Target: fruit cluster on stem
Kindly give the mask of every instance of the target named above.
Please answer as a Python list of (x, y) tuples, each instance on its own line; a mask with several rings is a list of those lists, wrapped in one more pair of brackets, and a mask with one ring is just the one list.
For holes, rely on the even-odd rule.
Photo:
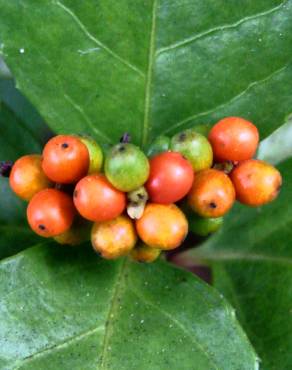
[(236, 199), (247, 206), (258, 207), (270, 202), (277, 197), (282, 183), (281, 175), (276, 168), (265, 162), (253, 158), (258, 146), (259, 134), (255, 125), (245, 119), (237, 117), (227, 117), (216, 123), (208, 133), (198, 126), (178, 133), (171, 138), (164, 136), (157, 137), (148, 148), (147, 155), (137, 146), (129, 142), (131, 137), (125, 133), (120, 142), (107, 150), (105, 157), (100, 145), (89, 137), (73, 135), (58, 135), (49, 140), (45, 146), (42, 154), (32, 154), (21, 157), (13, 164), (9, 162), (1, 162), (1, 175), (9, 177), (11, 189), (22, 199), (28, 201), (27, 214), (28, 223), (34, 232), (43, 237), (53, 238), (60, 244), (78, 245), (90, 239), (94, 250), (107, 259), (113, 259), (127, 255), (139, 262), (151, 262), (158, 258), (162, 250), (170, 250), (180, 247), (189, 232), (205, 237), (219, 229), (223, 222), (223, 217), (232, 207)]

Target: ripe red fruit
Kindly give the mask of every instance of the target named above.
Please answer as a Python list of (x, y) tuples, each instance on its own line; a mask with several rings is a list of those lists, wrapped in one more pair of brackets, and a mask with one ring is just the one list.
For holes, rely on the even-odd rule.
[(192, 185), (194, 178), (194, 172), (192, 166), (180, 153), (172, 152), (165, 152), (160, 154), (159, 154), (150, 159), (150, 175), (146, 184), (146, 188), (149, 195), (150, 200), (155, 203), (166, 204), (173, 203), (183, 198), (189, 191)]
[(89, 166), (89, 153), (87, 147), (81, 140), (76, 137), (67, 135), (59, 135), (49, 140), (45, 146), (43, 152), (43, 160), (42, 167), (46, 175), (53, 181), (60, 183), (75, 183), (87, 174)]
[(53, 237), (61, 234), (67, 231), (71, 226), (76, 213), (73, 202), (70, 196), (56, 189), (45, 189), (36, 194), (29, 203), (27, 210), (27, 216), (28, 222), (33, 231), (39, 235), (45, 237)]
[(227, 213), (232, 206), (235, 200), (235, 191), (232, 183), (229, 177), (224, 172), (213, 169), (208, 169), (199, 172), (196, 176), (191, 190), (188, 196), (188, 203), (191, 208), (202, 217), (211, 217), (213, 218), (220, 217)]
[(20, 158), (15, 162), (12, 168), (9, 178), (9, 182), (12, 189), (20, 198), (28, 201), (37, 193), (45, 188), (49, 188), (52, 184), (45, 174), (42, 169), (42, 159), (40, 155), (35, 154), (33, 155), (27, 155)]
[(229, 161), (240, 161), (249, 159), (253, 157), (257, 148), (259, 140), (259, 134), (255, 125), (245, 119), (237, 117), (226, 117), (214, 125), (209, 134), (209, 140), (212, 146), (215, 159), (220, 162)]
[(150, 247), (166, 250), (170, 250), (179, 247), (187, 235), (188, 229), (188, 223), (184, 214), (176, 205), (172, 204), (164, 205), (160, 204), (148, 203), (145, 209), (142, 217), (138, 220), (136, 220), (136, 227), (138, 235), (143, 241), (146, 244)]
[(241, 162), (232, 172), (230, 176), (236, 191), (236, 198), (242, 203), (251, 206), (260, 206), (270, 202), (276, 198), (282, 185), (282, 178), (280, 172), (273, 166), (261, 160), (246, 160), (248, 161)]
[(95, 222), (112, 220), (121, 214), (124, 210), (126, 206), (126, 194), (114, 188), (103, 174), (97, 174), (95, 175), (89, 175), (80, 180), (77, 184), (75, 188), (73, 197), (76, 208), (83, 217), (91, 221), (95, 221)]

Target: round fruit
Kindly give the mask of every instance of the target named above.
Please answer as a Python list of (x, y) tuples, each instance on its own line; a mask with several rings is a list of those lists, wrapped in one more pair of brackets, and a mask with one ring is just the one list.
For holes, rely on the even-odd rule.
[(188, 129), (172, 137), (171, 142), (170, 148), (172, 151), (179, 152), (191, 163), (194, 171), (198, 171), (209, 168), (211, 167), (213, 160), (213, 155), (212, 148), (209, 142), (206, 137), (196, 132), (195, 129)]
[(222, 226), (223, 222), (223, 217), (211, 218), (204, 218), (194, 213), (190, 214), (188, 214), (188, 216), (189, 230), (194, 233), (200, 236), (204, 237), (217, 231)]
[(21, 198), (28, 201), (37, 193), (43, 189), (48, 188), (52, 186), (52, 184), (45, 174), (42, 169), (42, 157), (36, 154), (34, 155), (27, 155), (20, 158), (16, 161), (12, 168), (9, 178), (10, 186), (15, 193)]
[(168, 151), (170, 146), (170, 138), (164, 135), (163, 135), (156, 137), (156, 138), (149, 146), (147, 153), (148, 156), (151, 157), (160, 153)]
[(43, 160), (42, 167), (46, 175), (53, 181), (60, 183), (72, 183), (76, 182), (87, 174), (89, 166), (89, 153), (85, 144), (77, 137), (67, 135), (60, 135), (54, 137), (48, 141), (43, 150)]
[(115, 188), (125, 192), (129, 192), (134, 190), (143, 185), (146, 181), (149, 175), (149, 163), (147, 158), (143, 152), (135, 145), (127, 143), (120, 143), (112, 148), (106, 157), (105, 166), (105, 175)]
[(194, 172), (192, 166), (180, 153), (170, 152), (166, 152), (154, 156), (150, 161), (150, 175), (146, 184), (146, 188), (150, 199), (153, 202), (163, 204), (168, 204), (173, 203), (183, 198), (189, 191), (192, 185), (194, 178)]
[(273, 166), (261, 160), (248, 160), (240, 163), (231, 173), (231, 179), (234, 185), (237, 199), (242, 203), (251, 206), (260, 206), (270, 202), (276, 198), (280, 190), (282, 183), (282, 178), (280, 172)]
[(196, 176), (191, 190), (188, 196), (188, 203), (191, 208), (202, 217), (209, 217), (213, 218), (220, 217), (227, 213), (232, 206), (235, 200), (235, 191), (232, 182), (226, 174), (221, 171), (213, 169), (208, 169), (199, 172)]
[(100, 172), (103, 162), (103, 153), (101, 148), (97, 142), (92, 138), (88, 136), (79, 136), (80, 140), (85, 144), (88, 150), (89, 154), (89, 163), (88, 174), (92, 174)]
[(29, 204), (27, 210), (27, 216), (28, 222), (33, 231), (39, 235), (45, 237), (53, 237), (61, 234), (67, 231), (71, 227), (76, 212), (72, 200), (70, 196), (56, 189), (45, 189), (34, 195)]
[(131, 220), (126, 216), (122, 215), (112, 220), (98, 223), (94, 223), (91, 234), (91, 240), (94, 250), (101, 254), (103, 258), (110, 259), (114, 259), (125, 255), (129, 253), (134, 247), (137, 241), (137, 237), (134, 226)]
[(97, 222), (110, 220), (115, 218), (123, 212), (126, 206), (126, 195), (122, 192), (114, 188), (105, 177), (104, 175), (100, 174), (89, 175), (80, 180), (76, 185), (73, 196), (75, 206), (81, 215), (88, 220)]
[(174, 204), (164, 205), (160, 204), (148, 203), (145, 209), (142, 217), (136, 221), (136, 228), (139, 236), (143, 241), (146, 244), (150, 247), (166, 250), (170, 250), (179, 247), (187, 235), (188, 229), (188, 222), (183, 212)]
[(213, 126), (209, 134), (209, 140), (212, 146), (215, 159), (221, 162), (230, 160), (231, 161), (243, 161), (252, 158), (256, 152), (259, 140), (259, 134), (255, 125), (245, 119), (237, 117), (228, 117), (221, 120)]
[(90, 240), (90, 233), (92, 225), (90, 222), (80, 217), (75, 217), (74, 221), (72, 225), (69, 230), (55, 237), (54, 236), (54, 240), (60, 244), (65, 245), (69, 245), (73, 246), (78, 245), (89, 240)]
[(130, 253), (130, 255), (133, 260), (139, 262), (149, 263), (154, 261), (158, 258), (161, 253), (160, 249), (153, 248), (146, 245), (142, 243), (139, 243)]

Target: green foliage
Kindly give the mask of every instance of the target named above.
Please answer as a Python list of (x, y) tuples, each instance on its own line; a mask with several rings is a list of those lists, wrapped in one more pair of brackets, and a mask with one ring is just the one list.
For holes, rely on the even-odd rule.
[[(292, 1), (267, 0), (251, 1), (197, 0), (101, 1), (45, 0), (0, 0), (0, 50), (16, 80), (16, 85), (32, 103), (55, 132), (93, 135), (102, 145), (116, 142), (124, 132), (129, 132), (136, 144), (148, 145), (159, 135), (172, 135), (186, 128), (211, 124), (226, 115), (238, 115), (253, 121), (259, 128), (262, 139), (287, 122), (292, 109), (292, 30)], [(0, 179), (0, 257), (13, 256), (0, 262), (0, 289), (2, 299), (0, 321), (0, 368), (5, 369), (147, 369), (249, 370), (258, 368), (256, 356), (234, 317), (233, 310), (217, 292), (191, 275), (160, 262), (147, 266), (122, 261), (114, 262), (102, 261), (87, 251), (88, 245), (74, 250), (46, 242), (14, 256), (15, 252), (41, 242), (28, 229), (24, 220), (25, 203), (18, 201), (9, 191), (6, 179)], [(264, 370), (288, 370), (291, 363), (291, 323), (288, 316), (291, 309), (291, 254), (288, 243), (291, 238), (291, 221), (290, 160), (281, 167), (285, 174), (283, 191), (279, 200), (260, 210), (251, 210), (236, 206), (220, 231), (192, 255), (208, 261), (213, 267), (214, 284), (232, 303), (243, 326), (261, 358)], [(0, 159), (15, 159), (22, 154), (39, 151), (48, 132), (40, 117), (12, 87), (10, 80), (0, 81)], [(9, 73), (1, 65), (1, 76), (9, 77)], [(272, 152), (262, 147), (263, 153)]]

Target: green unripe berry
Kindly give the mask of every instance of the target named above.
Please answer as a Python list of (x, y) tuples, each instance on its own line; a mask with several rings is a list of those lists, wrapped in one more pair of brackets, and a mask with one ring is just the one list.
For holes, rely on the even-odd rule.
[(188, 129), (172, 137), (171, 142), (170, 148), (172, 151), (179, 152), (192, 164), (194, 171), (198, 171), (212, 167), (213, 158), (213, 154), (211, 145), (206, 137), (196, 132), (195, 129)]
[(170, 138), (164, 135), (162, 135), (157, 137), (156, 137), (154, 141), (150, 144), (147, 151), (147, 155), (150, 157), (154, 156), (155, 155), (169, 150), (170, 144)]
[(120, 143), (113, 147), (107, 154), (105, 162), (105, 174), (107, 178), (116, 189), (126, 192), (132, 191), (138, 188), (144, 184), (148, 178), (150, 169), (149, 162), (145, 154), (135, 145), (128, 143)]
[(88, 174), (93, 174), (99, 172), (101, 170), (103, 162), (103, 153), (101, 147), (96, 142), (94, 139), (88, 136), (82, 136), (78, 138), (86, 145), (86, 146), (88, 150), (90, 163), (89, 164)]
[(194, 213), (189, 213), (187, 216), (189, 224), (189, 230), (194, 233), (200, 236), (207, 236), (217, 231), (222, 226), (223, 222), (223, 217), (213, 218), (204, 218)]

